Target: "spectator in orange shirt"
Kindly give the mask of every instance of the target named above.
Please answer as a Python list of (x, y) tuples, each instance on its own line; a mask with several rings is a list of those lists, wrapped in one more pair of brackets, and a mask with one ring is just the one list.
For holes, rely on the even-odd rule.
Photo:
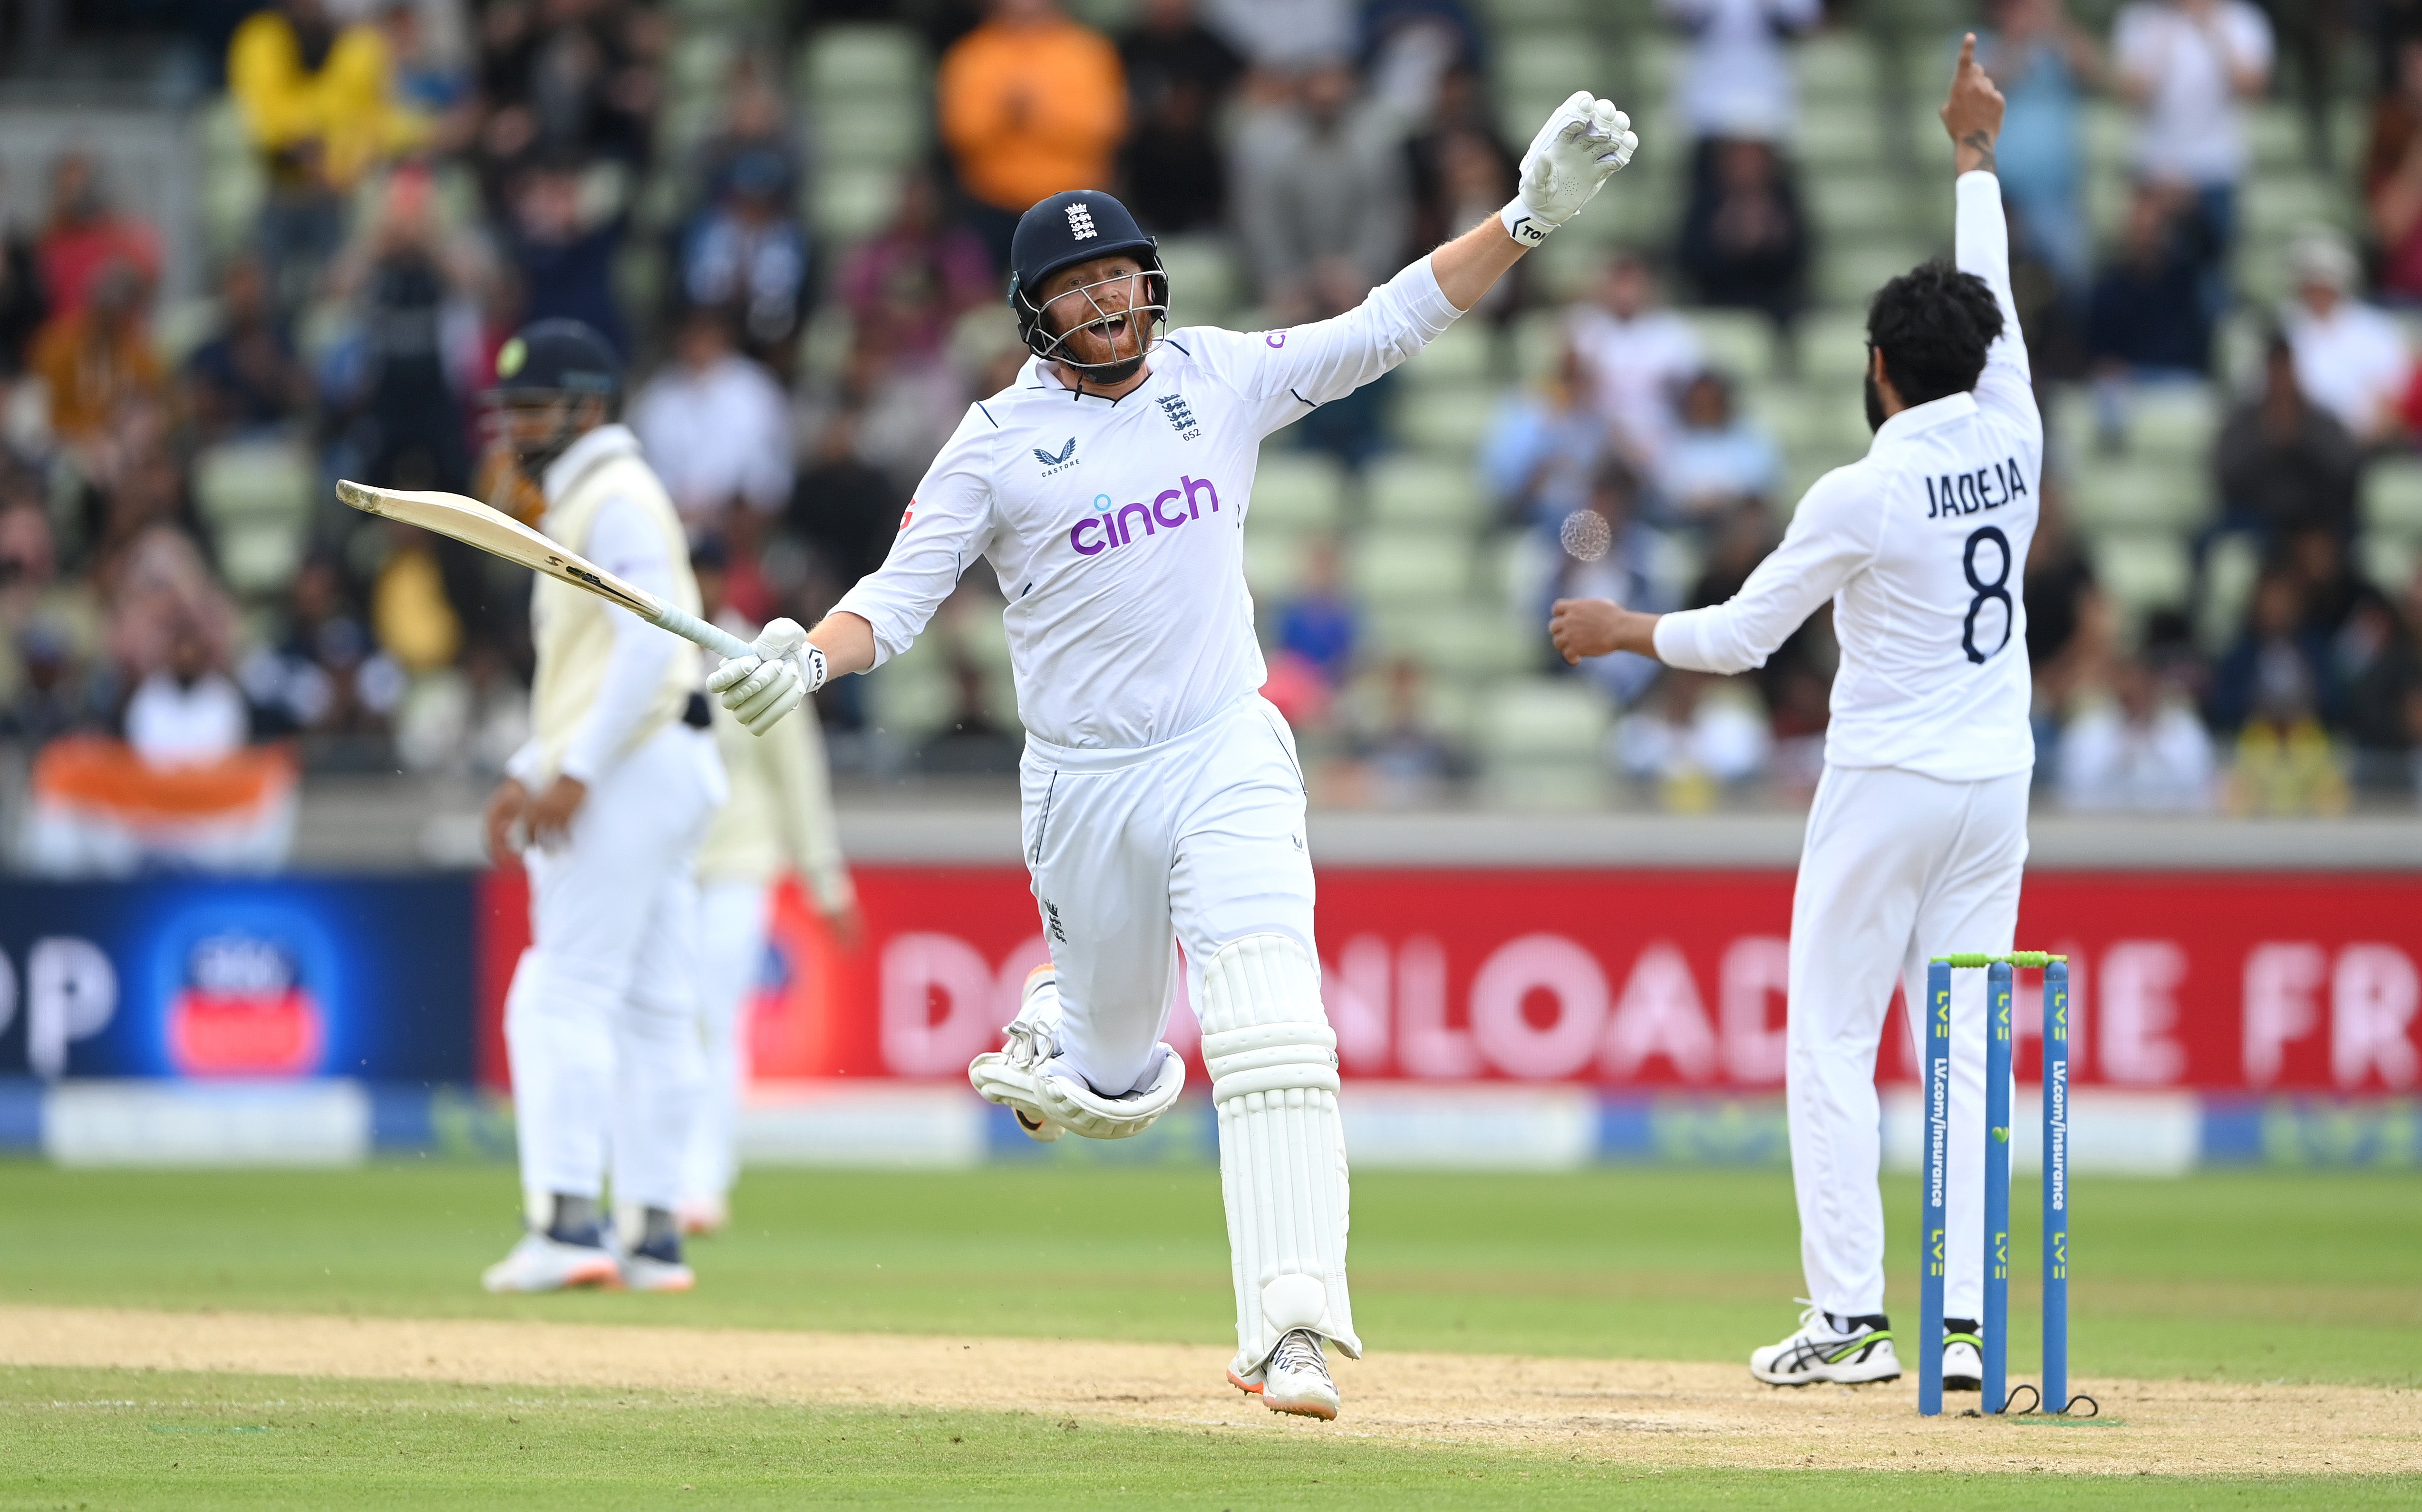
[(145, 331), (142, 276), (122, 260), (111, 262), (92, 277), (82, 307), (55, 315), (35, 339), (29, 369), (45, 383), (49, 392), (51, 427), (62, 440), (76, 446), (99, 441), (128, 405), (161, 397), (165, 372)]
[(985, 243), (997, 267), (1005, 267), (1016, 219), (1031, 203), (1063, 190), (1105, 186), (1112, 180), (1114, 152), (1124, 132), (1126, 102), (1123, 72), (1116, 50), (1107, 39), (1065, 18), (1055, 0), (993, 0), (989, 20), (953, 44), (942, 60), (936, 84), (941, 130), (973, 209), (969, 223)]

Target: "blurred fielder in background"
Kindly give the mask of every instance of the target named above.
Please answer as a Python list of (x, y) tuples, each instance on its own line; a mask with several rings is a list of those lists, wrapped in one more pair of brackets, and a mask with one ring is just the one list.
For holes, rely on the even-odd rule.
[(1175, 944), (1183, 945), (1214, 1087), (1239, 1340), (1229, 1378), (1276, 1410), (1333, 1418), (1340, 1408), (1323, 1341), (1358, 1355), (1345, 1270), (1348, 1196), (1333, 1035), (1321, 999), (1303, 783), (1290, 729), (1258, 691), (1266, 679), (1243, 573), (1241, 535), (1263, 437), (1384, 374), (1438, 337), (1628, 160), (1638, 142), (1613, 105), (1581, 91), (1553, 113), (1525, 155), (1518, 196), (1500, 214), (1420, 260), (1339, 318), (1261, 334), (1190, 327), (1156, 339), (1169, 299), (1157, 249), (1116, 198), (1092, 190), (1059, 193), (1028, 209), (1014, 233), (1011, 302), (1033, 356), (1008, 389), (974, 405), (921, 482), (885, 565), (847, 593), (795, 655), (734, 657), (709, 683), (755, 729), (834, 673), (863, 671), (905, 650), (978, 557), (990, 560), (1008, 603), (1005, 618), (1028, 748), (1021, 769), (1024, 849), (1053, 964), (1030, 977), (1004, 1050), (976, 1058), (969, 1077), (1037, 1140), (1136, 1134), (1174, 1104), (1186, 1069), (1161, 1038), (1173, 1001)]
[[(839, 843), (820, 723), (812, 708), (760, 735), (749, 733), (728, 710), (717, 710), (713, 732), (730, 781), (730, 797), (709, 828), (695, 863), (700, 895), (699, 962), (695, 977), (706, 1086), (684, 1163), (681, 1223), (685, 1234), (711, 1234), (729, 1221), (729, 1195), (737, 1174), (737, 1117), (750, 1076), (747, 1008), (760, 983), (774, 893), (785, 873), (796, 873), (841, 949), (854, 949), (861, 932), (855, 892)], [(703, 617), (751, 641), (760, 630), (730, 608), (723, 597), (726, 561), (720, 543), (709, 542), (692, 555)]]
[[(530, 883), (532, 944), (516, 964), (505, 1014), (527, 1234), (483, 1279), (489, 1291), (541, 1291), (600, 1284), (670, 1291), (693, 1285), (677, 1222), (684, 1163), (702, 1081), (694, 983), (698, 938), (692, 858), (726, 789), (694, 652), (606, 600), (543, 575), (533, 589), (532, 732), (490, 801), (485, 823), (492, 856), (521, 849)], [(547, 320), (527, 327), (501, 348), (486, 412), (491, 436), (543, 491), (543, 531), (606, 571), (694, 615), (700, 606), (682, 525), (631, 431), (613, 420), (621, 392), (617, 359), (600, 336), (578, 322)], [(610, 1161), (617, 1233), (600, 1209)]]
[[(1923, 1005), (1930, 955), (2011, 950), (2020, 895), (2033, 755), (2021, 571), (2037, 524), (2043, 433), (2010, 291), (2009, 244), (1993, 156), (2005, 102), (1974, 59), (1969, 36), (1942, 117), (1956, 147), (1957, 269), (1932, 263), (1889, 281), (1871, 302), (1866, 401), (1876, 436), (1867, 457), (1819, 479), (1794, 512), (1784, 541), (1726, 604), (1657, 617), (1600, 600), (1563, 600), (1552, 608), (1551, 637), (1568, 661), (1627, 650), (1698, 672), (1737, 673), (1757, 667), (1828, 598), (1841, 647), (1823, 774), (1807, 827), (1790, 936), (1786, 1093), (1808, 1301), (1800, 1331), (1752, 1356), (1753, 1374), (1775, 1385), (1889, 1380), (1901, 1373), (1886, 1318), (1876, 1058), (1896, 973), (1909, 1004)], [(1985, 1029), (1983, 975), (1967, 972), (1954, 990), (1944, 1386), (1979, 1389)], [(1911, 1012), (1912, 1047), (1922, 1043), (1923, 1015)]]

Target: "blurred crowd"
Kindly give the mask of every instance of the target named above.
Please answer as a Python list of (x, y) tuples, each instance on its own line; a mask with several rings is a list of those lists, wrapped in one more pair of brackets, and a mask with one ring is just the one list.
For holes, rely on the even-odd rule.
[[(969, 399), (1003, 386), (1025, 357), (999, 303), (1008, 234), (1028, 202), (1070, 185), (1109, 184), (1156, 234), (1226, 246), (1254, 324), (1292, 323), (1345, 309), (1409, 257), (1503, 203), (1519, 156), (1491, 92), (1486, 12), (1460, 0), (1143, 0), (1069, 14), (1051, 0), (816, 6), (718, 66), (712, 118), (673, 152), (666, 99), (684, 11), (652, 0), (276, 0), (242, 19), (216, 59), (262, 189), (241, 243), (215, 260), (208, 324), (169, 340), (157, 304), (165, 236), (90, 155), (51, 164), (46, 210), (0, 245), (0, 739), (108, 732), (164, 768), (288, 738), (319, 768), (489, 770), (520, 742), (529, 655), (526, 575), (335, 505), (338, 476), (529, 502), (482, 454), (474, 400), (503, 339), (527, 320), (570, 315), (604, 332), (630, 365), (628, 417), (743, 614), (812, 619), (884, 555), (910, 489)], [(2038, 375), (2093, 398), (2057, 445), (2025, 588), (2047, 783), (2076, 806), (2311, 811), (2415, 788), (2422, 740), (2422, 578), (2378, 581), (2354, 550), (2366, 474), (2422, 431), (2422, 380), (2398, 307), (2422, 301), (2422, 8), (2379, 0), (2373, 124), (2351, 163), (2368, 218), (2359, 238), (2319, 228), (2297, 238), (2251, 386), (2232, 394), (2207, 462), (2222, 509), (2197, 539), (2192, 607), (2124, 624), (2063, 511), (2070, 479), (2125, 440), (2146, 396), (2220, 376), (2217, 330), (2246, 300), (2231, 282), (2249, 104), (2288, 88), (2280, 53), (2306, 37), (2295, 0), (2131, 0), (2106, 30), (2074, 23), (2058, 0), (1993, 0), (1984, 51), (2011, 102), (2001, 153)], [(1670, 102), (1683, 183), (1674, 225), (1613, 254), (1557, 321), (1554, 358), (1504, 398), (1477, 457), (1530, 622), (1558, 595), (1607, 592), (1649, 609), (1721, 601), (1776, 541), (1792, 500), (1783, 455), (1688, 312), (1745, 309), (1771, 323), (1780, 366), (1797, 363), (1816, 240), (1797, 153), (1792, 48), (1841, 18), (1816, 0), (1657, 0), (1679, 55)], [(1469, 738), (1435, 718), (1419, 661), (1375, 657), (1333, 543), (1317, 543), (1285, 600), (1262, 604), (1278, 695), (1303, 723), (1330, 802), (1422, 803), (1453, 797), (1476, 770)], [(1753, 678), (1710, 681), (1621, 656), (1580, 669), (1620, 711), (1604, 760), (1627, 779), (1686, 808), (1750, 788), (1804, 791), (1819, 765), (1832, 649), (1821, 617)], [(847, 239), (818, 228), (818, 165), (788, 53), (830, 22), (913, 25), (931, 58), (932, 149), (902, 170), (879, 225)], [(952, 662), (953, 708), (905, 744), (872, 729), (860, 678), (824, 696), (839, 763), (939, 773), (1006, 770), (1015, 755), (1014, 710), (971, 655)], [(2084, 200), (2082, 110), (2099, 95), (2134, 113), (2136, 181), (2121, 239), (2097, 248)], [(1392, 446), (1386, 381), (1305, 419), (1295, 441), (1359, 470)], [(2252, 561), (2218, 654), (2195, 631), (2212, 563)], [(1503, 333), (1555, 301), (1527, 268), (1474, 317)], [(994, 606), (973, 578), (939, 627), (954, 645)]]

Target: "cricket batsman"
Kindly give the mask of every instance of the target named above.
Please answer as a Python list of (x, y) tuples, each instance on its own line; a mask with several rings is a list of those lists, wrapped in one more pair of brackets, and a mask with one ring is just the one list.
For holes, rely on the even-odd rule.
[[(1831, 599), (1840, 648), (1823, 772), (1807, 826), (1789, 939), (1786, 1091), (1808, 1306), (1797, 1332), (1750, 1357), (1756, 1378), (1778, 1385), (1889, 1380), (1901, 1373), (1884, 1309), (1884, 1225), (1878, 1185), (1879, 1111), (1873, 1073), (1895, 975), (1910, 1004), (1925, 1004), (1927, 959), (1949, 952), (2009, 952), (2019, 906), (2033, 759), (2021, 574), (2037, 518), (2043, 433), (2011, 293), (2007, 234), (1994, 164), (2005, 101), (1974, 58), (1974, 35), (1965, 39), (1943, 118), (1956, 148), (1956, 268), (1932, 262), (1889, 281), (1871, 302), (1866, 402), (1875, 437), (1867, 457), (1822, 477), (1802, 498), (1782, 543), (1726, 604), (1658, 617), (1596, 599), (1555, 604), (1550, 635), (1567, 661), (1628, 650), (1689, 670), (1732, 674), (1758, 667), (1820, 605)], [(1982, 973), (1965, 973), (1954, 989), (1944, 1386), (1979, 1388), (1985, 1010)]]
[(1127, 1137), (1146, 1127), (1177, 1100), (1186, 1069), (1162, 1039), (1182, 945), (1212, 1080), (1238, 1319), (1230, 1380), (1276, 1410), (1333, 1419), (1340, 1405), (1324, 1347), (1359, 1355), (1345, 1270), (1348, 1198), (1334, 1038), (1322, 1003), (1302, 780), (1290, 728), (1267, 701), (1240, 547), (1263, 438), (1387, 372), (1441, 334), (1523, 255), (1581, 210), (1638, 147), (1623, 112), (1581, 91), (1553, 112), (1523, 157), (1518, 197), (1498, 214), (1407, 267), (1350, 312), (1289, 329), (1244, 333), (1198, 326), (1163, 335), (1169, 291), (1156, 246), (1119, 200), (1093, 189), (1057, 193), (1030, 208), (1014, 231), (1010, 302), (1033, 356), (1010, 387), (973, 405), (920, 485), (886, 563), (846, 594), (795, 654), (728, 660), (709, 681), (746, 724), (762, 726), (830, 675), (864, 671), (904, 651), (969, 566), (984, 558), (999, 579), (1027, 745), (1021, 771), (1024, 852), (1052, 963), (1030, 976), (1003, 1050), (976, 1058), (970, 1079), (1036, 1139)]
[[(490, 1292), (548, 1291), (583, 1284), (678, 1291), (693, 1285), (677, 1221), (684, 1159), (702, 1084), (693, 978), (698, 922), (692, 858), (726, 791), (696, 654), (680, 641), (597, 596), (543, 575), (533, 589), (532, 737), (514, 756), (486, 811), (491, 855), (521, 849), (530, 883), (532, 944), (515, 966), (505, 1014), (527, 1233), (483, 1278)], [(700, 606), (682, 524), (631, 431), (613, 420), (622, 390), (617, 358), (598, 334), (577, 322), (552, 319), (529, 325), (502, 347), (485, 407), (489, 433), (543, 490), (543, 533), (625, 580), (695, 615)], [(600, 1209), (610, 1163), (615, 1215)]]

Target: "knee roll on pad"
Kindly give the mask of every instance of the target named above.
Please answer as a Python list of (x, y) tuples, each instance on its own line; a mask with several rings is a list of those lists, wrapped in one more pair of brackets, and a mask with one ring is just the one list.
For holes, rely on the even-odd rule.
[(1204, 968), (1201, 1011), (1203, 1057), (1212, 1076), (1238, 1308), (1239, 1376), (1260, 1370), (1284, 1331), (1311, 1328), (1359, 1358), (1345, 1276), (1348, 1196), (1345, 1153), (1336, 1098), (1340, 1085), (1334, 1038), (1321, 1005), (1317, 965), (1304, 946), (1290, 936), (1257, 934), (1218, 950)]

